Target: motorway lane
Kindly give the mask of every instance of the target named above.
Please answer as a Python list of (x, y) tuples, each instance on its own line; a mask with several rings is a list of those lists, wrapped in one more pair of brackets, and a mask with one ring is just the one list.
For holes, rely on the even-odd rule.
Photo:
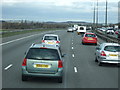
[[(95, 46), (93, 45), (82, 45), (81, 42), (81, 36), (78, 36), (74, 35), (74, 39), (76, 39), (76, 41), (74, 40), (73, 40), (74, 45), (72, 46), (74, 46), (74, 50), (73, 51), (75, 55), (74, 60), (73, 58), (74, 62), (74, 66), (76, 66), (78, 70), (78, 72), (75, 77), (76, 77), (75, 86), (73, 87), (84, 88), (114, 88), (118, 87), (118, 68), (115, 66), (109, 66), (111, 65), (103, 66), (101, 67), (97, 65), (98, 64), (94, 62), (95, 58)], [(103, 43), (101, 42), (99, 41), (99, 43)], [(77, 40), (79, 42), (76, 42)]]
[[(3, 45), (3, 51), (2, 49), (3, 55), (2, 54), (3, 58), (3, 88), (117, 88), (118, 86), (118, 68), (115, 66), (111, 66), (109, 65), (100, 67), (94, 61), (95, 56), (94, 55), (95, 47), (97, 46), (89, 45), (82, 45), (81, 42), (81, 36), (79, 36), (75, 33), (77, 32), (72, 33), (68, 33), (65, 31), (58, 31), (54, 32), (54, 33), (59, 35), (61, 39), (61, 46), (62, 52), (66, 54), (67, 55), (63, 58), (64, 60), (64, 79), (62, 84), (56, 82), (56, 80), (47, 78), (33, 78), (26, 82), (22, 82), (21, 79), (21, 66), (24, 55), (24, 53), (33, 42), (38, 43), (39, 43), (40, 39), (44, 35), (40, 35), (33, 37), (29, 38), (18, 41), (5, 45)], [(7, 70), (4, 70), (4, 68), (10, 64), (14, 65)]]
[[(48, 88), (54, 88), (54, 87), (58, 88), (66, 86), (63, 84), (65, 83), (61, 84), (54, 82), (54, 79), (51, 83), (51, 80), (47, 79), (49, 80), (46, 79), (45, 82), (43, 79), (41, 82), (41, 78), (39, 79), (35, 79), (35, 80), (33, 79), (28, 82), (22, 82), (21, 79), (21, 66), (24, 54), (24, 53), (33, 42), (35, 43), (39, 43), (39, 40), (40, 42), (43, 35), (39, 35), (41, 36), (34, 37), (26, 40), (22, 40), (18, 42), (16, 42), (3, 46), (3, 88), (7, 87), (6, 88), (12, 87), (17, 88), (43, 88), (47, 87)], [(4, 68), (8, 65), (12, 63), (14, 65), (9, 69), (5, 71), (4, 72)], [(62, 37), (61, 39), (63, 39), (67, 36), (62, 33), (64, 32), (60, 33), (62, 32), (58, 33), (60, 32), (56, 33)], [(68, 39), (67, 41), (68, 37), (65, 42), (63, 42), (64, 43), (67, 42), (65, 43), (69, 43)], [(66, 51), (64, 47), (61, 49)], [(12, 48), (16, 47), (15, 48), (15, 49)], [(62, 44), (62, 40), (61, 42)], [(9, 82), (10, 81), (12, 82)]]

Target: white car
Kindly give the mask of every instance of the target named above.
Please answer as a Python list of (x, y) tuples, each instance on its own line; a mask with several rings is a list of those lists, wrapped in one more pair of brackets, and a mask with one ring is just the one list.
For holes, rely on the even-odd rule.
[(108, 34), (115, 34), (114, 30), (112, 29), (107, 29), (106, 32)]
[(69, 27), (67, 30), (67, 32), (73, 32), (73, 27)]
[(98, 62), (99, 67), (100, 66), (104, 63), (107, 63), (118, 64), (119, 67), (120, 63), (120, 44), (116, 43), (102, 43), (100, 46), (96, 47), (96, 52), (95, 53), (96, 57), (95, 58), (95, 62)]
[(78, 26), (77, 32), (78, 36), (80, 34), (85, 34), (86, 32), (86, 26)]
[(60, 48), (60, 39), (58, 35), (54, 34), (45, 34), (42, 39), (42, 44), (46, 44), (59, 46)]

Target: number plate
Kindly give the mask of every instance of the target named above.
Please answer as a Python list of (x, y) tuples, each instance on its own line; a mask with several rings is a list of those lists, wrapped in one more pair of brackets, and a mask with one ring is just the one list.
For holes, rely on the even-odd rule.
[(93, 38), (88, 38), (88, 40), (93, 40)]
[(44, 64), (34, 64), (34, 67), (37, 68), (50, 68), (50, 65)]
[(54, 44), (54, 42), (48, 42), (48, 44)]
[(116, 54), (109, 54), (109, 56), (119, 56)]

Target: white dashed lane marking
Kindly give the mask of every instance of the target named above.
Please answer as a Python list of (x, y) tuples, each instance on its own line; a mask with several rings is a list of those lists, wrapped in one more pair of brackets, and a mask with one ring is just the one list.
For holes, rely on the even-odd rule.
[(72, 49), (74, 49), (73, 46)]
[(75, 74), (76, 73), (78, 72), (76, 67), (74, 67)]
[(8, 70), (9, 68), (13, 66), (13, 64), (11, 64), (7, 66), (4, 70)]
[(72, 57), (74, 57), (74, 54), (72, 54)]

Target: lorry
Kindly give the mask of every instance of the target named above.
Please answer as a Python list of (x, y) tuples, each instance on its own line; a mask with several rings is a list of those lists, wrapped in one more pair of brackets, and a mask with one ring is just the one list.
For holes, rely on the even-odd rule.
[(82, 34), (86, 33), (86, 26), (78, 26), (77, 31), (78, 36), (80, 34)]

